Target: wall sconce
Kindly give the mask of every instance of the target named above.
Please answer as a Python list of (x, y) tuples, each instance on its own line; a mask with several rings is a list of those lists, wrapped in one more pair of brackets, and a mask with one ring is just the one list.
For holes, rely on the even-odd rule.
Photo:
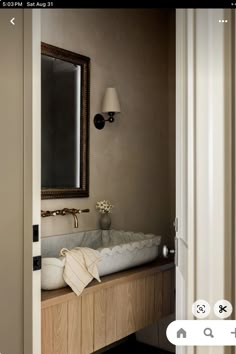
[(108, 114), (108, 119), (106, 119), (100, 114), (96, 114), (94, 118), (94, 124), (96, 128), (100, 130), (104, 128), (106, 120), (107, 121), (111, 122), (110, 123), (114, 122), (114, 117), (115, 113), (119, 113), (120, 111), (120, 105), (117, 93), (115, 88), (107, 88), (102, 102), (102, 112)]

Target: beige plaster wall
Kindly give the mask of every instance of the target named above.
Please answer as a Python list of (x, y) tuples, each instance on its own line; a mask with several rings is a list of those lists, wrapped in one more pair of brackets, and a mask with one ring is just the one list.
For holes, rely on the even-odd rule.
[[(23, 70), (24, 62), (23, 42), (24, 34), (24, 11), (19, 8), (17, 18), (18, 31), (13, 31), (8, 24), (10, 16), (14, 16), (14, 10), (11, 9), (5, 12), (0, 10), (0, 39), (2, 47), (0, 73), (1, 120), (0, 139), (1, 178), (0, 191), (1, 198), (0, 217), (0, 233), (1, 237), (0, 258), (0, 275), (1, 291), (0, 312), (1, 316), (0, 325), (0, 352), (5, 353), (9, 353), (22, 354), (24, 345), (24, 310), (23, 305), (24, 301), (24, 232), (27, 227), (25, 220), (24, 197), (28, 190), (24, 191), (24, 138), (23, 132), (24, 128), (24, 111), (23, 106), (24, 98), (22, 90), (24, 86), (24, 74)], [(26, 111), (28, 107), (27, 94), (26, 96)], [(25, 256), (27, 262), (28, 254)], [(26, 165), (28, 160), (25, 161)]]
[[(79, 230), (97, 229), (99, 215), (95, 208), (96, 201), (108, 198), (115, 206), (112, 215), (112, 228), (157, 233), (166, 238), (171, 232), (174, 202), (174, 161), (173, 126), (175, 119), (173, 95), (174, 83), (173, 69), (168, 66), (175, 65), (172, 57), (173, 47), (170, 42), (170, 37), (174, 39), (173, 27), (170, 26), (170, 11), (162, 9), (75, 9), (71, 10), (42, 10), (42, 41), (91, 57), (90, 156), (90, 197), (78, 199), (42, 200), (42, 209), (48, 210), (65, 207), (90, 208), (90, 214), (81, 214)], [(107, 124), (101, 132), (93, 126), (93, 116), (101, 110), (101, 102), (105, 88), (113, 85), (118, 91), (122, 110), (113, 124)], [(72, 216), (58, 217), (42, 219), (42, 236), (74, 232)]]

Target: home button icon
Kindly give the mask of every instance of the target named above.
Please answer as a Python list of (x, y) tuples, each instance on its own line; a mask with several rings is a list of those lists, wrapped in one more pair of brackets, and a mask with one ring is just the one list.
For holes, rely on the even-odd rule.
[(177, 338), (186, 338), (187, 336), (187, 332), (182, 328), (180, 328), (177, 332)]

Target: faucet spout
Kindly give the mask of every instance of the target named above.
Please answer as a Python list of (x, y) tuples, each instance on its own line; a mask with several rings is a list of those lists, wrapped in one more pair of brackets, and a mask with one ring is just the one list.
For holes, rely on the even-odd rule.
[(78, 219), (78, 215), (76, 214), (87, 213), (91, 210), (87, 209), (82, 209), (68, 208), (64, 208), (60, 210), (47, 211), (41, 210), (41, 217), (46, 217), (60, 215), (64, 216), (68, 214), (72, 214), (72, 215), (74, 219), (74, 228), (78, 228), (79, 224)]
[(74, 228), (78, 228), (78, 218), (75, 212), (72, 212), (72, 213), (74, 220)]

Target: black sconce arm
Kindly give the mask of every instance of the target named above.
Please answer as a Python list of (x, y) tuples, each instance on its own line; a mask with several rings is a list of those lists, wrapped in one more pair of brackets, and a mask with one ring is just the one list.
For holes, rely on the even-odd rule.
[(104, 128), (106, 120), (107, 121), (111, 122), (110, 123), (114, 122), (114, 118), (115, 112), (108, 112), (109, 118), (107, 119), (104, 118), (103, 115), (99, 114), (96, 114), (94, 118), (94, 124), (96, 128), (100, 130)]

